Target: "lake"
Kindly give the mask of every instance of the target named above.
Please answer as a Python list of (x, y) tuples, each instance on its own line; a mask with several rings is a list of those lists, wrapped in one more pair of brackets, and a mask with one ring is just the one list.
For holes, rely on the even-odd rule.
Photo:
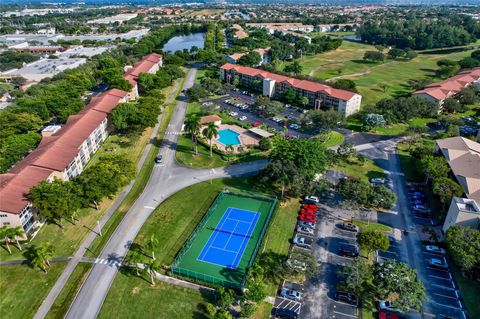
[(195, 33), (187, 35), (177, 36), (172, 38), (163, 46), (162, 50), (166, 52), (174, 52), (180, 50), (186, 49), (190, 50), (192, 46), (197, 46), (200, 50), (204, 48), (205, 33), (201, 32), (199, 33)]

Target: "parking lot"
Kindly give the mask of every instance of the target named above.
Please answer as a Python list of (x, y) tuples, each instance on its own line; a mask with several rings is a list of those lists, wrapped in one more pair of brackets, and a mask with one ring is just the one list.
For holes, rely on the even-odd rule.
[[(221, 110), (235, 119), (240, 119), (245, 122), (255, 126), (263, 124), (278, 132), (286, 132), (287, 136), (298, 137), (310, 137), (316, 134), (314, 131), (307, 132), (300, 130), (300, 126), (294, 126), (296, 125), (288, 122), (298, 120), (300, 115), (303, 114), (303, 110), (292, 106), (284, 108), (284, 111), (271, 117), (264, 117), (251, 110), (250, 106), (256, 102), (256, 98), (249, 93), (243, 94), (243, 92), (228, 91), (228, 96), (216, 99), (210, 101), (221, 107)], [(227, 104), (226, 101), (232, 101), (232, 104)], [(242, 105), (242, 107), (236, 106), (238, 105)]]

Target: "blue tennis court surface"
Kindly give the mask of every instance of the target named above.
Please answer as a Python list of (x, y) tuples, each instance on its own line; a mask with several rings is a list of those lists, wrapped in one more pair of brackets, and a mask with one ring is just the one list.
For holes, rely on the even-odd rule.
[(202, 261), (219, 265), (234, 269), (236, 269), (255, 227), (259, 217), (259, 213), (235, 208), (228, 208), (224, 214), (216, 227), (212, 230), (213, 232), (205, 246), (197, 259)]

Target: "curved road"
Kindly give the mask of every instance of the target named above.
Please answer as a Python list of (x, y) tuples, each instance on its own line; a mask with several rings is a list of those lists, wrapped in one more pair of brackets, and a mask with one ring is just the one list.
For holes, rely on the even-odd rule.
[[(175, 155), (176, 142), (178, 138), (178, 134), (165, 134), (159, 153), (163, 155), (163, 164), (156, 165), (143, 192), (128, 212), (108, 241), (99, 258), (104, 258), (122, 260), (128, 251), (129, 247), (152, 212), (159, 204), (171, 195), (184, 188), (194, 184), (212, 179), (245, 175), (259, 171), (266, 165), (267, 161), (260, 161), (245, 163), (213, 169), (194, 169), (183, 167), (176, 162)], [(118, 270), (116, 266), (112, 265), (95, 264), (79, 291), (70, 308), (65, 318), (71, 319), (88, 318), (94, 318), (98, 315), (112, 283)], [(186, 98), (181, 94), (167, 131), (168, 132), (179, 132), (182, 126), (187, 106)], [(183, 88), (188, 88), (192, 86), (196, 75), (196, 69), (192, 68), (189, 72)]]

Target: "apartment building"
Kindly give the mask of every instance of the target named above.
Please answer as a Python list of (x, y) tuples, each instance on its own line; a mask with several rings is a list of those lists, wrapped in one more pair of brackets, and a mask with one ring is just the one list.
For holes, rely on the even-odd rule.
[[(261, 64), (269, 63), (270, 59), (268, 53), (270, 49), (270, 47), (264, 48), (266, 49), (261, 48), (253, 50), (253, 51), (258, 53), (260, 55), (261, 59), (260, 63), (257, 65), (263, 65)], [(230, 63), (235, 64), (237, 64), (239, 59), (248, 53), (234, 53), (234, 54), (227, 56), (226, 60)]]
[(358, 94), (348, 91), (334, 88), (327, 85), (311, 81), (298, 79), (285, 76), (250, 67), (241, 66), (229, 63), (222, 66), (220, 71), (222, 80), (231, 83), (237, 78), (241, 84), (252, 87), (254, 86), (266, 96), (273, 98), (278, 98), (287, 90), (292, 89), (299, 95), (307, 97), (309, 101), (309, 106), (316, 109), (325, 108), (332, 109), (346, 116), (352, 115), (360, 110), (362, 96)]
[(153, 74), (157, 72), (163, 64), (163, 60), (160, 54), (153, 53), (144, 57), (136, 63), (133, 67), (131, 66), (126, 67), (125, 70), (124, 78), (129, 81), (132, 86), (132, 90), (130, 91), (128, 96), (129, 100), (135, 100), (139, 97), (138, 90), (138, 83), (137, 85), (138, 78), (141, 73), (148, 73)]
[(480, 208), (475, 200), (464, 198), (454, 197), (450, 205), (447, 216), (443, 225), (442, 229), (445, 233), (452, 225), (457, 225), (474, 228), (475, 229), (480, 229)]
[(55, 177), (64, 180), (68, 180), (80, 174), (84, 169), (87, 163), (109, 134), (108, 121), (108, 114), (120, 103), (128, 101), (128, 92), (115, 89), (111, 89), (93, 98), (85, 108), (77, 114), (69, 117), (65, 125), (59, 129), (55, 129), (53, 134), (47, 133), (43, 136), (39, 146), (13, 167), (6, 173), (0, 175), (0, 226), (22, 227), (27, 235), (33, 231), (38, 222), (27, 196), (30, 189), (43, 180), (52, 181)]
[(465, 71), (461, 72), (453, 77), (440, 82), (437, 82), (427, 85), (424, 89), (416, 91), (413, 95), (421, 98), (441, 106), (444, 100), (455, 95), (463, 89), (473, 85), (480, 88), (480, 67)]

